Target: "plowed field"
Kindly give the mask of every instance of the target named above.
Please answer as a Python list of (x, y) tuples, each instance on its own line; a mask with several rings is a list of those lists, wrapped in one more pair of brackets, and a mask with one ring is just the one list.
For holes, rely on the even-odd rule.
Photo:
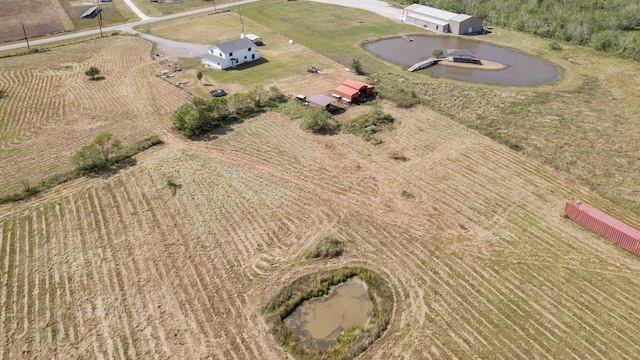
[[(170, 127), (169, 114), (181, 103), (187, 100), (188, 96), (167, 82), (154, 76), (162, 68), (150, 59), (151, 42), (131, 37), (112, 37), (68, 46), (44, 53), (0, 59), (0, 89), (4, 89), (7, 97), (0, 99), (0, 193), (4, 195), (22, 190), (22, 182), (26, 181), (33, 185), (65, 169), (70, 168), (69, 157), (83, 145), (90, 143), (94, 137), (102, 131), (110, 131), (126, 144), (138, 141)], [(84, 73), (90, 66), (97, 66), (101, 71), (102, 81), (91, 81)]]
[[(138, 164), (109, 178), (83, 179), (62, 185), (29, 202), (0, 207), (0, 345), (2, 358), (171, 358), (284, 359), (283, 350), (275, 344), (260, 314), (261, 305), (281, 287), (299, 276), (323, 268), (352, 264), (364, 265), (384, 275), (394, 290), (396, 305), (389, 331), (361, 357), (365, 359), (476, 358), (635, 358), (640, 354), (637, 305), (640, 298), (639, 263), (635, 257), (561, 216), (565, 198), (577, 195), (606, 207), (606, 203), (555, 173), (425, 108), (410, 110), (391, 109), (398, 119), (395, 130), (381, 134), (384, 144), (375, 146), (351, 135), (317, 136), (302, 132), (297, 123), (276, 114), (265, 114), (235, 125), (211, 141), (192, 142), (166, 134), (164, 145), (137, 156)], [(307, 250), (328, 234), (347, 242), (346, 254), (331, 261), (305, 260)], [(165, 183), (170, 176), (180, 185), (174, 197)], [(394, 161), (390, 154), (403, 154), (409, 161)]]

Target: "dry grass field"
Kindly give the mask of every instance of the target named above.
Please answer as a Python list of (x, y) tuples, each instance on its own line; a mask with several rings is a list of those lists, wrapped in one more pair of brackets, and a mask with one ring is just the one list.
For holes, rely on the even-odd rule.
[[(76, 179), (22, 202), (0, 205), (0, 359), (66, 358), (284, 359), (288, 355), (276, 344), (260, 312), (265, 302), (297, 277), (323, 269), (350, 265), (367, 267), (384, 276), (394, 292), (395, 306), (388, 330), (360, 359), (435, 359), (452, 358), (553, 359), (640, 358), (638, 258), (562, 216), (565, 199), (578, 197), (640, 229), (637, 214), (610, 202), (556, 169), (515, 151), (426, 106), (401, 110), (382, 100), (379, 106), (396, 118), (393, 129), (378, 134), (383, 143), (376, 145), (346, 133), (320, 137), (300, 130), (299, 123), (277, 113), (267, 113), (221, 128), (207, 140), (189, 141), (169, 130), (171, 112), (190, 95), (156, 76), (163, 67), (150, 59), (151, 44), (136, 37), (116, 36), (57, 48), (45, 53), (0, 59), (0, 85), (9, 95), (0, 100), (0, 191), (19, 191), (22, 180), (37, 181), (69, 166), (68, 157), (102, 131), (110, 131), (128, 144), (157, 133), (165, 143), (135, 156), (136, 164), (109, 176)], [(306, 255), (324, 237), (338, 238), (346, 244), (344, 255), (332, 260), (309, 260)], [(283, 82), (293, 92), (319, 79), (316, 89), (323, 90), (330, 82), (295, 71)], [(554, 90), (546, 87), (539, 89), (503, 90), (501, 99), (508, 104)], [(562, 91), (580, 91), (580, 70), (565, 66), (578, 75), (556, 86)], [(90, 66), (101, 68), (104, 81), (89, 81), (83, 72)], [(367, 106), (351, 106), (337, 121), (368, 110)], [(345, 66), (319, 56), (323, 67), (338, 70)], [(450, 81), (431, 80), (436, 85), (459, 91)], [(608, 90), (620, 99), (632, 96), (617, 88)], [(303, 46), (289, 56), (308, 56), (310, 49)], [(469, 106), (458, 117), (472, 117), (477, 109)], [(232, 85), (234, 73), (228, 72), (220, 83)], [(474, 86), (467, 92), (490, 92), (486, 87)], [(178, 186), (175, 196), (167, 184), (169, 178)], [(444, 101), (433, 105), (451, 110)], [(238, 90), (250, 89), (240, 81)]]
[(70, 30), (68, 27), (69, 22), (68, 17), (64, 10), (57, 1), (45, 0), (34, 0), (30, 1), (12, 0), (3, 0), (0, 4), (0, 43), (20, 39), (24, 39), (24, 34), (21, 23), (23, 23), (28, 37), (38, 36), (60, 32), (64, 30)]
[[(111, 37), (63, 47), (44, 53), (0, 59), (0, 86), (8, 95), (0, 100), (0, 168), (0, 194), (5, 195), (22, 190), (24, 180), (32, 185), (70, 168), (69, 158), (80, 146), (90, 143), (95, 136), (102, 131), (110, 131), (128, 145), (169, 128), (168, 115), (181, 103), (188, 99), (187, 95), (154, 75), (163, 68), (150, 59), (151, 43), (134, 37)], [(92, 81), (83, 73), (91, 66), (99, 67), (104, 80)]]

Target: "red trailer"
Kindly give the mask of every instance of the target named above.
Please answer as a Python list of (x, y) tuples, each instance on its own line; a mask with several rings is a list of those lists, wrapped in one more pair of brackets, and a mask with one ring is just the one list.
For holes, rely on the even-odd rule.
[(565, 204), (565, 212), (568, 217), (578, 223), (588, 228), (598, 234), (616, 243), (625, 249), (635, 254), (640, 256), (640, 231), (639, 231), (600, 211), (584, 203), (572, 199)]

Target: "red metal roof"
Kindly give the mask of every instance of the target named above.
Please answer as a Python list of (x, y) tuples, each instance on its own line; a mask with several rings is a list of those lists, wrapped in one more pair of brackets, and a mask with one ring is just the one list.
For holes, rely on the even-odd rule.
[(640, 256), (640, 231), (588, 205), (575, 200), (569, 200), (565, 206), (565, 212), (569, 218), (593, 231), (598, 234), (616, 243), (627, 250), (635, 254)]
[(640, 240), (640, 231), (592, 207), (587, 204), (578, 201), (574, 201), (574, 203), (578, 209), (582, 212), (587, 215), (619, 230), (635, 238)]
[(346, 98), (352, 100), (357, 98), (359, 93), (358, 90), (345, 85), (341, 85), (336, 88), (335, 88), (333, 93), (340, 96), (341, 97)]
[(343, 85), (356, 89), (368, 88), (369, 86), (368, 84), (355, 80), (347, 79), (342, 82), (342, 86)]

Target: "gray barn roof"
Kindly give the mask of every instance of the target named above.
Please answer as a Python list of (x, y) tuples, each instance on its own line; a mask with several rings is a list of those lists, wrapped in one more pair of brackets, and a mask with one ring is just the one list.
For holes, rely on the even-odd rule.
[(411, 4), (403, 9), (425, 16), (442, 20), (448, 21), (459, 15), (455, 13), (435, 8), (417, 4)]

